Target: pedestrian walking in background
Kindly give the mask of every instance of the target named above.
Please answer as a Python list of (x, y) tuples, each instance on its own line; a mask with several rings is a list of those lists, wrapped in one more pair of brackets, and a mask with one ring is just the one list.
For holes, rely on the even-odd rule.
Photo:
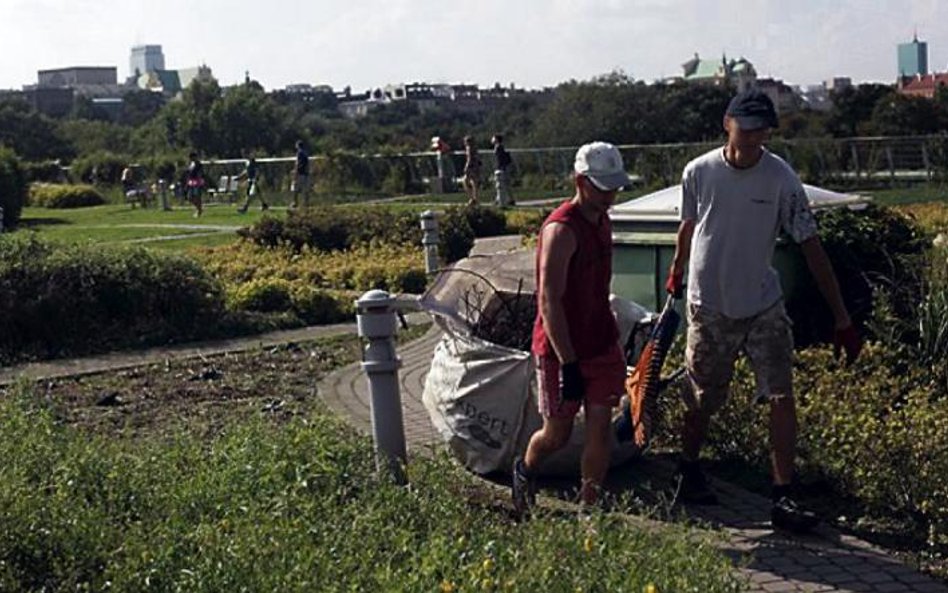
[(580, 501), (586, 504), (596, 504), (608, 468), (611, 451), (611, 414), (624, 390), (626, 363), (618, 340), (619, 332), (609, 302), (612, 267), (612, 237), (608, 209), (613, 205), (618, 189), (631, 183), (625, 171), (620, 153), (612, 144), (595, 142), (579, 148), (574, 161), (575, 196), (559, 206), (544, 222), (539, 233), (536, 262), (538, 311), (533, 330), (532, 351), (536, 359), (538, 386), (538, 407), (543, 420), (543, 426), (531, 436), (525, 454), (515, 459), (512, 471), (512, 491), (514, 507), (522, 515), (533, 503), (533, 479), (547, 457), (567, 444), (573, 429), (574, 419), (581, 407), (585, 412), (585, 437), (581, 465)]
[(245, 169), (237, 178), (239, 180), (246, 179), (247, 184), (246, 189), (246, 198), (242, 207), (238, 208), (238, 213), (246, 213), (249, 207), (251, 200), (256, 197), (260, 200), (262, 212), (268, 210), (269, 206), (264, 199), (258, 184), (258, 167), (254, 156), (252, 154), (248, 159)]
[(305, 208), (309, 206), (310, 182), (310, 170), (309, 155), (302, 140), (298, 140), (295, 145), (296, 149), (296, 154), (291, 189), (293, 196), (291, 210), (301, 206)]
[(433, 136), (431, 139), (431, 150), (435, 152), (438, 181), (437, 185), (431, 190), (435, 193), (446, 193), (454, 191), (454, 176), (455, 170), (451, 158), (451, 148), (445, 140), (439, 136)]
[(503, 208), (515, 205), (511, 195), (510, 178), (510, 170), (512, 163), (512, 159), (509, 153), (504, 146), (504, 139), (502, 134), (495, 134), (492, 138), (492, 142), (494, 150), (496, 168), (494, 172), (495, 188), (495, 201), (496, 205)]
[(203, 193), (206, 183), (205, 183), (203, 166), (196, 152), (189, 153), (189, 163), (185, 175), (185, 181), (186, 195), (189, 201), (195, 207), (194, 217), (200, 217), (203, 212)]
[(478, 205), (478, 184), (480, 176), (482, 163), (473, 136), (465, 136), (464, 139), (465, 152), (464, 185), (468, 198), (468, 205)]
[(817, 225), (799, 177), (786, 162), (763, 147), (772, 129), (779, 123), (772, 99), (757, 89), (736, 95), (728, 106), (723, 123), (728, 142), (688, 163), (683, 172), (681, 220), (677, 235), (676, 251), (666, 284), (667, 292), (681, 295), (686, 262), (688, 267), (686, 366), (692, 389), (687, 394), (677, 486), (681, 500), (697, 504), (714, 504), (718, 501), (698, 464), (700, 449), (706, 437), (711, 417), (726, 401), (737, 355), (746, 353), (757, 380), (757, 402), (769, 403), (773, 482), (772, 526), (799, 532), (808, 531), (819, 522), (815, 514), (801, 506), (792, 492), (797, 424), (792, 379), (793, 338), (777, 273), (771, 264), (779, 231), (798, 244), (809, 268), (834, 317), (836, 343), (845, 349), (848, 361), (856, 359), (862, 345), (842, 299), (833, 269), (817, 235)]

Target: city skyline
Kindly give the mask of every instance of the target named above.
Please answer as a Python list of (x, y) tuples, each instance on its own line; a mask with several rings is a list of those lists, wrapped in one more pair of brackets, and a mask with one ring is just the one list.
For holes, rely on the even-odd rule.
[(948, 20), (948, 3), (935, 0), (879, 0), (875, 2), (802, 0), (788, 7), (773, 0), (760, 0), (751, 6), (737, 0), (522, 0), (517, 4), (492, 0), (460, 5), (430, 0), (355, 0), (339, 7), (325, 1), (274, 0), (264, 5), (238, 0), (142, 2), (138, 0), (5, 0), (0, 6), (0, 55), (4, 55), (4, 68), (0, 69), (0, 89), (17, 89), (36, 82), (36, 71), (75, 66), (117, 66), (120, 80), (126, 79), (132, 45), (161, 44), (169, 70), (207, 64), (223, 85), (241, 82), (246, 72), (270, 90), (297, 83), (328, 84), (339, 90), (348, 85), (355, 91), (402, 82), (501, 84), (537, 88), (618, 70), (647, 81), (681, 74), (681, 64), (698, 52), (704, 59), (747, 57), (762, 77), (773, 77), (804, 86), (842, 75), (857, 81), (895, 82), (897, 72), (895, 48), (915, 34), (928, 43), (930, 69), (948, 71), (948, 30), (935, 24)]

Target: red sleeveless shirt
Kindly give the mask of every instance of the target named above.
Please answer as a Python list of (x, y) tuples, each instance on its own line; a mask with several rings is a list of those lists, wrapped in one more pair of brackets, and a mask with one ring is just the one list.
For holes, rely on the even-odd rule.
[(558, 207), (543, 223), (537, 245), (536, 273), (538, 309), (532, 336), (532, 352), (540, 356), (556, 356), (555, 351), (546, 334), (539, 309), (541, 295), (540, 262), (539, 255), (542, 248), (542, 229), (552, 222), (562, 223), (569, 227), (576, 238), (577, 248), (569, 261), (550, 263), (568, 266), (566, 289), (562, 301), (573, 348), (579, 360), (586, 360), (605, 353), (616, 344), (619, 335), (615, 319), (609, 305), (609, 297), (612, 272), (612, 246), (611, 225), (608, 216), (602, 216), (598, 226), (588, 221), (582, 214), (577, 204), (567, 201)]

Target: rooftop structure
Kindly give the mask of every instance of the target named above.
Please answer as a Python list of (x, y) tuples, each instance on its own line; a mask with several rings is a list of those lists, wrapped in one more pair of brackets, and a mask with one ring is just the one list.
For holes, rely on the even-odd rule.
[(133, 76), (155, 71), (165, 70), (165, 62), (161, 45), (139, 45), (131, 48), (130, 67), (129, 73)]
[(948, 72), (944, 73), (935, 73), (924, 75), (917, 75), (913, 77), (905, 77), (901, 78), (898, 85), (900, 93), (911, 96), (922, 97), (932, 99), (939, 88), (944, 88), (948, 87)]
[(61, 88), (74, 87), (82, 85), (117, 85), (117, 68), (113, 66), (94, 66), (88, 67), (84, 66), (42, 70), (38, 71), (38, 86), (45, 88)]
[(693, 58), (682, 64), (683, 73), (680, 79), (689, 82), (705, 83), (722, 85), (731, 83), (740, 93), (753, 85), (757, 78), (757, 73), (753, 65), (746, 59), (742, 57), (738, 59), (728, 59), (724, 54), (720, 60), (704, 60), (696, 52)]
[(898, 75), (900, 78), (921, 75), (923, 76), (928, 74), (928, 50), (927, 43), (919, 41), (916, 34), (912, 41), (908, 43), (899, 44), (897, 52), (898, 62)]

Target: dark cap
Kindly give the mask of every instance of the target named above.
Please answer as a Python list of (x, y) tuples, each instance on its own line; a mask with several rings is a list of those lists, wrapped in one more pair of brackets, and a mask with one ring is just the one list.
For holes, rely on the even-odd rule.
[(778, 117), (773, 103), (769, 96), (758, 89), (750, 89), (735, 96), (730, 102), (726, 111), (726, 115), (734, 119), (742, 130), (754, 130), (764, 128), (778, 128)]

